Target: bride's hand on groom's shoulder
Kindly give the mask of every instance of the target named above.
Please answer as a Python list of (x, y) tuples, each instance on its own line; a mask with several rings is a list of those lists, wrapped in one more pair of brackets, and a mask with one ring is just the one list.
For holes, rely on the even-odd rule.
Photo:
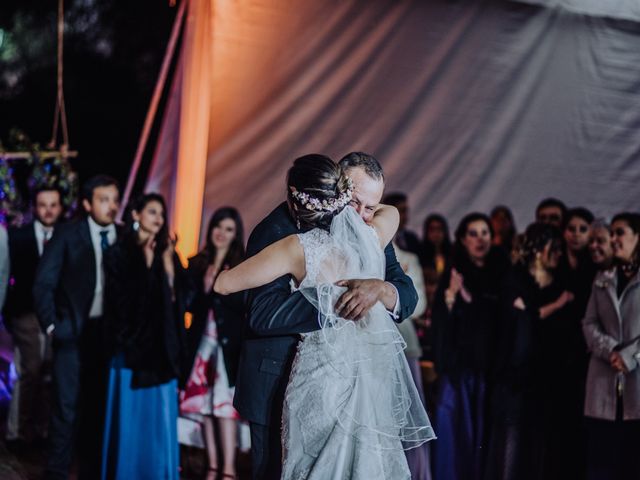
[(355, 280), (343, 280), (336, 282), (337, 286), (347, 287), (347, 291), (343, 293), (336, 303), (335, 308), (337, 314), (344, 319), (353, 320), (359, 320), (366, 315), (376, 302), (383, 299), (387, 285), (384, 281), (377, 279), (357, 279)]

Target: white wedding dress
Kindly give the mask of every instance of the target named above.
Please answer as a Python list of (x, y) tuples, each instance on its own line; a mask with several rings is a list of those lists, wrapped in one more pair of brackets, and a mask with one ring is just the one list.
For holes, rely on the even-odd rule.
[(345, 320), (335, 315), (334, 304), (345, 289), (333, 285), (337, 280), (361, 278), (384, 278), (385, 257), (374, 229), (366, 225), (351, 207), (347, 207), (333, 219), (330, 232), (317, 229), (298, 235), (305, 254), (306, 276), (298, 288), (319, 311), (320, 330), (304, 335), (298, 347), (285, 397), (283, 416), (283, 480), (334, 480), (351, 479), (372, 480), (383, 479), (396, 480), (411, 479), (404, 450), (418, 446), (435, 437), (415, 386), (403, 352), (404, 343), (392, 319), (381, 303), (376, 304), (364, 319), (357, 322)]

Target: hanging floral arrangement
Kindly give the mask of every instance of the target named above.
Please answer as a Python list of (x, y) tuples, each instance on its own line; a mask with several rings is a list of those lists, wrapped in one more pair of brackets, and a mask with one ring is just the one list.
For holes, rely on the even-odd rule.
[(78, 187), (78, 178), (68, 159), (68, 153), (63, 150), (57, 151), (42, 151), (37, 143), (32, 143), (24, 133), (15, 129), (10, 132), (7, 144), (10, 149), (6, 148), (0, 142), (0, 223), (7, 225), (20, 226), (32, 220), (32, 200), (36, 192), (44, 187), (59, 189), (66, 219), (72, 217), (77, 209)]

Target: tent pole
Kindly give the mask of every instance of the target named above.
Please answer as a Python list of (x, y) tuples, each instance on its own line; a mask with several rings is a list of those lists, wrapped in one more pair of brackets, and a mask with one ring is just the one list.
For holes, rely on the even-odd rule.
[(143, 128), (122, 199), (119, 217), (121, 218), (132, 192), (141, 162), (155, 117), (168, 74), (181, 28), (183, 23), (186, 4), (188, 0), (181, 0), (174, 22), (169, 42), (166, 50), (161, 68), (145, 120)]

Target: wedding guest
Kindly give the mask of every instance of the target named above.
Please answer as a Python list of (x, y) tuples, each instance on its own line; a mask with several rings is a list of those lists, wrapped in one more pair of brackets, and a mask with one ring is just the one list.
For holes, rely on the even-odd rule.
[[(422, 269), (417, 254), (401, 249), (395, 242), (395, 237), (392, 243), (399, 263), (405, 273), (412, 281), (418, 295), (418, 302), (412, 315), (397, 326), (406, 344), (404, 352), (415, 384), (423, 404), (426, 408), (425, 390), (422, 379), (422, 373), (420, 365), (420, 359), (422, 355), (422, 351), (414, 322), (424, 314), (427, 306), (427, 302)], [(426, 443), (419, 447), (405, 451), (411, 475), (414, 480), (431, 480), (430, 451), (430, 446)]]
[(610, 232), (610, 226), (604, 219), (596, 219), (591, 225), (589, 241), (589, 246), (588, 246), (591, 259), (598, 271), (603, 271), (607, 270), (613, 266), (614, 258)]
[(386, 194), (382, 201), (383, 204), (395, 206), (398, 210), (400, 217), (400, 221), (397, 233), (394, 239), (395, 244), (401, 249), (415, 254), (420, 256), (421, 250), (421, 245), (418, 236), (413, 232), (407, 228), (409, 220), (409, 213), (408, 198), (406, 194), (399, 192)]
[(438, 436), (433, 449), (434, 479), (439, 480), (470, 480), (482, 478), (486, 446), (487, 404), (489, 373), (494, 363), (496, 329), (499, 312), (499, 294), (510, 265), (508, 259), (502, 250), (491, 245), (493, 233), (489, 217), (480, 213), (471, 213), (463, 218), (455, 233), (456, 241), (451, 267), (442, 278), (435, 301), (433, 314), (436, 333), (436, 357), (435, 366), (439, 376), (439, 391), (437, 395), (434, 428)]
[(548, 387), (547, 376), (555, 371), (554, 362), (560, 355), (555, 341), (554, 328), (563, 309), (573, 296), (564, 290), (554, 275), (562, 252), (562, 239), (560, 230), (551, 224), (534, 223), (529, 226), (522, 238), (521, 251), (516, 264), (504, 283), (501, 299), (501, 312), (496, 344), (496, 360), (493, 372), (494, 386), (491, 401), (492, 421), (486, 472), (484, 479), (489, 480), (530, 480), (546, 478), (543, 473), (544, 444), (548, 431), (547, 413), (558, 397)]
[(13, 391), (9, 411), (6, 436), (9, 443), (20, 448), (46, 436), (49, 409), (44, 381), (46, 357), (50, 355), (50, 343), (40, 328), (34, 308), (34, 300), (32, 294), (37, 266), (45, 246), (51, 238), (63, 211), (60, 192), (56, 188), (45, 187), (35, 192), (33, 209), (35, 220), (21, 227), (9, 230), (9, 248), (11, 268), (11, 279), (6, 308), (4, 312), (5, 324), (11, 333), (18, 361), (16, 367), (18, 376)]
[(583, 331), (591, 353), (587, 381), (584, 413), (587, 418), (588, 439), (587, 480), (618, 480), (635, 478), (640, 470), (640, 457), (637, 452), (637, 447), (640, 443), (640, 370), (638, 366), (640, 355), (640, 277), (638, 270), (640, 259), (640, 215), (633, 213), (620, 213), (613, 218), (611, 225), (611, 236), (615, 261), (615, 269), (597, 273), (583, 323)]
[(100, 443), (104, 411), (106, 360), (103, 347), (104, 276), (102, 266), (103, 251), (116, 241), (116, 228), (114, 224), (119, 205), (119, 193), (117, 182), (110, 177), (99, 175), (88, 180), (82, 187), (82, 205), (87, 217), (77, 222), (59, 225), (45, 248), (36, 273), (33, 295), (36, 314), (43, 330), (52, 337), (53, 351), (53, 409), (49, 432), (49, 446), (45, 479), (67, 479), (76, 445), (78, 450), (78, 478), (96, 480), (100, 471)]
[(580, 272), (585, 269), (594, 270), (588, 267), (592, 266), (589, 255), (588, 249), (590, 230), (590, 226), (594, 219), (593, 214), (585, 208), (579, 207), (568, 210), (566, 214), (566, 221), (563, 232), (566, 247), (565, 254), (562, 258), (560, 267), (571, 271)]
[(517, 232), (513, 215), (510, 209), (502, 204), (492, 209), (490, 216), (494, 232), (493, 245), (503, 248), (508, 255), (511, 255), (515, 238)]
[(552, 412), (559, 425), (547, 444), (547, 457), (546, 461), (548, 478), (571, 479), (584, 477), (585, 452), (586, 450), (583, 415), (586, 377), (588, 365), (588, 352), (581, 326), (581, 322), (586, 310), (596, 269), (591, 260), (588, 248), (590, 228), (594, 218), (589, 210), (580, 207), (570, 209), (566, 212), (563, 233), (565, 244), (564, 253), (560, 260), (556, 274), (564, 289), (572, 293), (573, 301), (568, 304), (558, 319), (556, 332), (558, 344), (562, 345), (554, 362), (557, 381), (554, 389), (558, 397)]
[(425, 219), (423, 227), (423, 235), (422, 252), (420, 256), (423, 267), (430, 267), (435, 269), (438, 275), (442, 275), (449, 264), (451, 252), (452, 248), (449, 233), (448, 223), (442, 215), (436, 214), (431, 214)]
[(537, 206), (535, 214), (537, 222), (551, 224), (559, 228), (562, 228), (565, 222), (565, 217), (567, 209), (566, 205), (561, 201), (555, 198), (551, 197), (543, 200)]
[[(195, 256), (189, 259), (188, 273), (192, 280), (190, 284), (195, 286), (194, 299), (189, 309), (192, 313), (192, 323), (187, 334), (187, 364), (192, 365), (190, 376), (180, 398), (180, 413), (194, 419), (202, 424), (209, 466), (209, 473), (217, 474), (221, 470), (223, 477), (236, 478), (235, 463), (239, 415), (232, 404), (244, 323), (244, 295), (240, 293), (224, 296), (216, 294), (212, 287), (219, 272), (234, 267), (243, 261), (245, 257), (242, 219), (237, 210), (231, 207), (223, 207), (214, 212), (208, 224), (205, 247)], [(216, 437), (220, 439), (223, 462), (218, 461), (218, 448)]]
[(164, 199), (158, 193), (143, 194), (131, 202), (125, 215), (125, 229), (117, 243), (106, 251), (104, 256), (106, 309), (105, 314), (105, 329), (112, 354), (109, 372), (101, 475), (101, 479), (179, 479), (179, 461), (177, 431), (178, 403), (177, 394), (178, 380), (181, 370), (184, 339), (184, 281), (181, 264), (174, 249), (174, 239), (169, 237)]

